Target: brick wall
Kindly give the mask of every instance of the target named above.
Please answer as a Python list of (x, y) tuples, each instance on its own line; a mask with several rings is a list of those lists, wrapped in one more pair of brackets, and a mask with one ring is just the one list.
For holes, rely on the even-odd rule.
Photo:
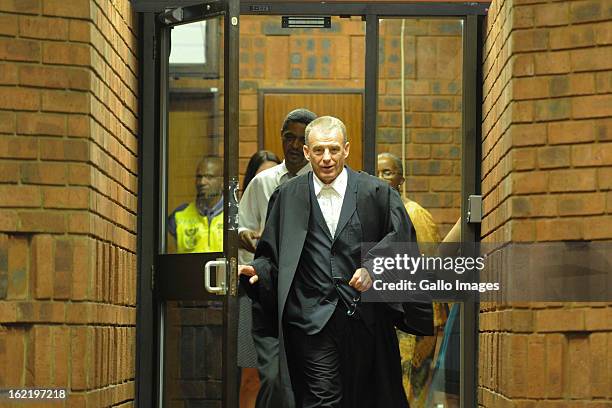
[(70, 395), (65, 407), (131, 406), (134, 395), (136, 264), (137, 153), (137, 57), (136, 20), (127, 0), (1, 0), (0, 5), (0, 387), (55, 387), (68, 389)]
[[(404, 36), (404, 70), (406, 142), (405, 157), (407, 196), (430, 211), (440, 230), (440, 234), (443, 238), (460, 216), (461, 160), (462, 21), (455, 19), (412, 19), (405, 19)], [(379, 152), (390, 152), (402, 158), (401, 109), (401, 19), (385, 19), (380, 22), (379, 71), (379, 86), (377, 143)]]
[[(602, 0), (548, 2), (536, 0), (506, 0), (492, 2), (485, 27), (483, 111), (483, 144), (482, 187), (484, 198), (483, 240), (492, 243), (576, 240), (612, 240), (612, 131), (612, 66), (611, 51), (612, 13), (608, 3)], [(510, 304), (482, 304), (480, 317), (479, 404), (484, 407), (535, 406), (535, 401), (546, 401), (547, 406), (607, 406), (612, 400), (612, 367), (610, 350), (612, 343), (612, 303), (514, 303)]]

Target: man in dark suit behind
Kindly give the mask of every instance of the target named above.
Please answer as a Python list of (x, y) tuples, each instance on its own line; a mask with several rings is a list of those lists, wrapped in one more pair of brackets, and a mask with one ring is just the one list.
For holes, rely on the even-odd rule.
[[(278, 188), (270, 199), (266, 224), (251, 265), (240, 265), (239, 272), (250, 296), (268, 311), (271, 326), (277, 330), (280, 338), (280, 372), (285, 392), (294, 394), (297, 408), (326, 407), (363, 407), (396, 408), (408, 406), (402, 385), (399, 350), (394, 325), (417, 334), (430, 334), (433, 330), (431, 303), (411, 305), (360, 302), (360, 294), (372, 287), (372, 279), (367, 269), (361, 267), (372, 253), (380, 253), (395, 243), (416, 241), (415, 232), (398, 194), (385, 183), (364, 173), (357, 173), (344, 166), (350, 148), (344, 124), (336, 118), (327, 116), (316, 119), (306, 127), (304, 153), (314, 171), (295, 178)], [(362, 261), (361, 245), (364, 241), (376, 243)]]

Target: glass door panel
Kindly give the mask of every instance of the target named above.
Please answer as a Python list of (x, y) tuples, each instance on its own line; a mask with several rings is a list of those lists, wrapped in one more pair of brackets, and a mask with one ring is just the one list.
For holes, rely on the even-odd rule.
[(159, 407), (236, 407), (237, 394), (235, 302), (236, 298), (236, 279), (232, 277), (236, 267), (236, 211), (237, 149), (227, 148), (231, 138), (237, 138), (237, 126), (228, 125), (227, 112), (237, 109), (237, 92), (224, 81), (234, 73), (225, 64), (229, 52), (227, 38), (237, 32), (237, 23), (229, 25), (229, 2), (213, 2), (166, 11), (162, 16), (161, 54), (164, 62), (161, 71), (162, 87), (161, 119), (162, 135), (160, 154), (160, 241), (155, 273), (155, 287), (160, 309), (159, 330)]
[[(428, 255), (436, 254), (438, 244), (447, 234), (460, 217), (461, 211), (462, 89), (463, 23), (462, 19), (379, 18), (379, 52), (376, 148), (378, 156), (378, 175), (397, 186), (415, 226), (420, 249)], [(404, 377), (404, 386), (411, 406), (443, 408), (459, 406), (460, 382), (460, 355), (459, 304), (443, 303), (435, 303), (435, 337), (416, 337), (398, 332)], [(432, 217), (423, 217), (422, 207)]]

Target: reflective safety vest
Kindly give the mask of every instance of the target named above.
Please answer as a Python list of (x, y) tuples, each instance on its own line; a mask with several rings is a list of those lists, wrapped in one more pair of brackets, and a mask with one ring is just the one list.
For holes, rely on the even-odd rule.
[(187, 207), (182, 210), (175, 212), (177, 251), (180, 253), (187, 253), (191, 252), (195, 253), (204, 252), (223, 252), (223, 211), (212, 218), (209, 225), (208, 217), (200, 214), (196, 207), (195, 202), (191, 202)]

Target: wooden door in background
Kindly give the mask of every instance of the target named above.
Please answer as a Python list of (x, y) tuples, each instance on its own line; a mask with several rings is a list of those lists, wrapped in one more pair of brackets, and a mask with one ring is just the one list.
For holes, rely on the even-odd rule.
[(347, 133), (350, 144), (350, 153), (346, 163), (354, 170), (362, 170), (363, 116), (363, 96), (362, 92), (345, 93), (267, 93), (263, 90), (260, 107), (263, 111), (263, 131), (263, 148), (273, 152), (282, 158), (283, 154), (280, 130), (284, 119), (291, 110), (302, 107), (307, 108), (319, 116), (334, 116), (343, 121), (347, 129)]

